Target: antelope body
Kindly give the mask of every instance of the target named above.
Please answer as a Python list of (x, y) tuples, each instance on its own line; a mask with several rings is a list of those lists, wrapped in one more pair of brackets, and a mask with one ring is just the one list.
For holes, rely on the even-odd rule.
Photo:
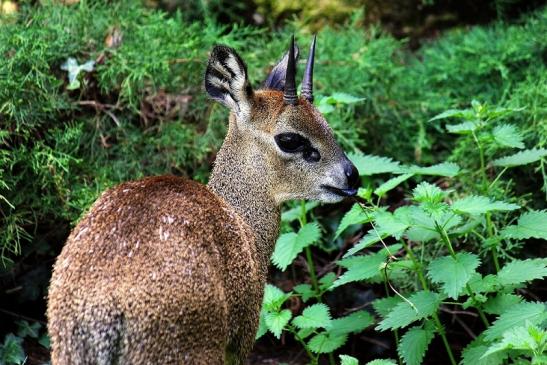
[(312, 83), (314, 39), (304, 77), (301, 97), (296, 96), (295, 79), (296, 48), (293, 41), (287, 53), (272, 71), (262, 89), (254, 91), (249, 83), (245, 64), (232, 48), (215, 46), (210, 57), (205, 77), (205, 87), (211, 97), (230, 108), (228, 134), (218, 154), (208, 186), (173, 176), (152, 177), (122, 184), (104, 193), (72, 232), (55, 264), (48, 297), (48, 328), (52, 344), (52, 364), (243, 364), (252, 347), (257, 327), (269, 259), (278, 233), (281, 202), (290, 199), (313, 199), (325, 202), (335, 202), (355, 193), (359, 175), (336, 142), (325, 120), (313, 105)]

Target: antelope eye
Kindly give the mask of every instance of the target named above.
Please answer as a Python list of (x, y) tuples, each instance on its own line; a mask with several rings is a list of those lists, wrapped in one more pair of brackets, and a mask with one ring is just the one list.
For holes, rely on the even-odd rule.
[(299, 152), (305, 149), (310, 144), (308, 140), (300, 135), (295, 133), (282, 133), (274, 137), (277, 144), (282, 151), (288, 153), (294, 153)]

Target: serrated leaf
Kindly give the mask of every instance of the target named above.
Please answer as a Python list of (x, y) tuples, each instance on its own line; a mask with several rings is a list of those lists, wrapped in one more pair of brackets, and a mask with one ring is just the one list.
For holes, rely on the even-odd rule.
[(292, 289), (297, 293), (300, 294), (303, 302), (305, 303), (306, 302), (310, 299), (315, 296), (315, 292), (311, 286), (312, 285), (306, 284), (300, 284), (296, 286)]
[(424, 357), (426, 351), (435, 334), (434, 329), (422, 328), (418, 326), (410, 329), (402, 336), (398, 346), (398, 351), (406, 365), (420, 365)]
[[(302, 212), (302, 208), (299, 203), (297, 206), (288, 210), (283, 212), (281, 216), (281, 221), (286, 222), (291, 222), (297, 219), (301, 216)], [(311, 210), (319, 205), (319, 201), (308, 201), (310, 202), (306, 202), (304, 206), (304, 210), (307, 212)]]
[(265, 285), (265, 290), (263, 300), (263, 308), (268, 311), (278, 311), (285, 301), (289, 298), (291, 293), (285, 293), (278, 288), (270, 284)]
[(28, 336), (34, 338), (38, 338), (40, 329), (41, 329), (41, 324), (37, 322), (32, 323), (32, 324), (25, 320), (20, 320), (22, 321), (17, 321), (17, 335), (22, 338), (24, 338)]
[(385, 318), (393, 309), (397, 305), (403, 301), (401, 297), (397, 296), (392, 296), (390, 297), (380, 298), (373, 301), (372, 304), (375, 311), (380, 317)]
[(419, 291), (407, 299), (414, 304), (416, 310), (408, 303), (404, 301), (395, 306), (387, 316), (380, 323), (375, 329), (382, 331), (390, 329), (402, 328), (417, 320), (425, 318), (433, 314), (438, 308), (440, 303), (440, 299), (439, 295), (433, 292), (423, 291)]
[(358, 170), (360, 176), (368, 176), (376, 174), (389, 173), (397, 173), (404, 172), (399, 162), (395, 161), (390, 158), (372, 155), (367, 155), (360, 153), (350, 153), (348, 156), (349, 158)]
[(536, 148), (520, 151), (515, 154), (497, 159), (491, 162), (494, 166), (509, 167), (524, 165), (535, 162), (546, 156), (547, 156), (547, 149), (541, 148)]
[(23, 339), (10, 333), (4, 337), (4, 343), (0, 347), (0, 355), (2, 355), (0, 360), (5, 361), (6, 364), (23, 364), (25, 361), (25, 353), (22, 345)]
[(266, 313), (264, 319), (265, 319), (265, 323), (268, 328), (274, 335), (278, 339), (280, 338), (282, 331), (291, 319), (292, 315), (291, 311), (289, 309), (285, 309), (278, 312), (270, 312)]
[(460, 167), (456, 163), (450, 162), (445, 162), (427, 167), (412, 166), (408, 167), (408, 171), (415, 174), (422, 175), (442, 176), (447, 177), (453, 177), (457, 175), (460, 171)]
[(513, 306), (521, 302), (524, 299), (520, 296), (508, 293), (500, 293), (494, 297), (488, 299), (488, 301), (484, 304), (483, 309), (486, 313), (499, 315), (511, 308)]
[(305, 225), (300, 229), (298, 233), (291, 232), (280, 235), (276, 243), (274, 251), (271, 260), (282, 272), (288, 267), (303, 249), (319, 239), (320, 237), (320, 229), (317, 223), (313, 222)]
[(331, 318), (330, 314), (329, 309), (325, 304), (321, 303), (317, 303), (304, 309), (301, 315), (294, 318), (292, 323), (299, 328), (329, 328), (331, 325)]
[(452, 210), (458, 213), (462, 214), (466, 214), (475, 215), (484, 214), (491, 211), (509, 211), (521, 208), (519, 205), (504, 202), (500, 201), (491, 201), (488, 197), (472, 195), (456, 201), (451, 205)]
[(537, 259), (519, 260), (515, 260), (505, 264), (503, 268), (497, 274), (499, 283), (502, 285), (510, 285), (523, 283), (537, 279), (541, 279), (547, 275), (547, 260), (539, 258)]
[(480, 259), (477, 255), (465, 252), (457, 253), (455, 258), (448, 256), (438, 258), (433, 260), (428, 267), (428, 276), (432, 282), (441, 284), (443, 291), (450, 297), (455, 299), (459, 296), (480, 263)]
[(320, 113), (323, 114), (327, 114), (332, 112), (336, 109), (335, 108), (333, 105), (325, 103), (320, 103), (317, 107)]
[(531, 211), (520, 215), (517, 225), (506, 226), (500, 233), (501, 236), (505, 238), (521, 239), (536, 238), (547, 239), (547, 211)]
[(469, 119), (474, 117), (474, 113), (472, 110), (466, 109), (449, 109), (437, 115), (429, 120), (429, 122), (442, 119), (451, 118), (465, 119)]
[(547, 319), (547, 311), (544, 303), (523, 302), (515, 305), (500, 315), (490, 327), (484, 331), (485, 339), (488, 341), (492, 341), (501, 338), (504, 332), (511, 328), (524, 325), (528, 321), (532, 324), (538, 324)]
[(397, 364), (394, 360), (388, 359), (378, 359), (371, 361), (364, 365), (397, 365)]
[(375, 194), (380, 197), (384, 196), (385, 194), (396, 187), (403, 182), (407, 180), (414, 175), (413, 173), (409, 173), (407, 174), (403, 174), (393, 178), (380, 185), (379, 187), (374, 190), (374, 194)]
[(341, 333), (355, 333), (360, 332), (374, 323), (374, 318), (368, 312), (364, 311), (357, 311), (347, 316), (339, 318), (333, 319), (331, 322), (331, 326), (329, 332), (336, 334)]
[(350, 226), (356, 224), (362, 224), (368, 222), (372, 219), (370, 213), (368, 216), (360, 205), (356, 203), (351, 208), (342, 218), (338, 227), (336, 231), (334, 239), (335, 239), (344, 231)]
[(373, 230), (371, 230), (353, 247), (344, 254), (343, 258), (347, 258), (364, 249), (388, 237), (388, 234), (379, 235)]
[(314, 328), (303, 328), (298, 330), (297, 335), (299, 338), (304, 339), (308, 337), (315, 332), (316, 329)]
[(497, 276), (490, 274), (483, 277), (478, 273), (474, 273), (468, 283), (471, 288), (474, 292), (481, 293), (487, 293), (496, 291), (500, 287)]
[(334, 282), (337, 278), (336, 274), (332, 272), (329, 272), (329, 273), (325, 275), (319, 279), (319, 289), (322, 290), (326, 290), (331, 287)]
[(422, 182), (416, 186), (416, 187), (413, 191), (413, 199), (418, 202), (423, 203), (425, 202), (430, 203), (437, 203), (441, 202), (444, 198), (445, 192), (436, 186), (431, 184), (427, 182)]
[(319, 334), (312, 337), (308, 343), (310, 350), (315, 353), (328, 353), (332, 352), (342, 346), (343, 346), (347, 339), (347, 334), (335, 334), (328, 332), (324, 332)]
[(503, 146), (515, 148), (525, 148), (523, 141), (523, 136), (515, 125), (511, 124), (502, 124), (494, 128), (492, 133), (495, 141), (499, 144)]
[(507, 354), (501, 353), (497, 353), (486, 356), (484, 355), (488, 348), (488, 345), (482, 342), (482, 336), (468, 344), (462, 353), (462, 358), (461, 365), (499, 365), (503, 364)]
[(340, 361), (341, 359), (341, 364), (339, 365), (359, 365), (359, 363), (357, 359), (351, 356), (345, 355), (339, 355)]
[(494, 353), (508, 349), (519, 350), (526, 350), (533, 351), (538, 348), (538, 344), (529, 332), (528, 328), (524, 326), (517, 327), (511, 328), (504, 332), (502, 339), (500, 342), (495, 343), (489, 347), (483, 356), (484, 357), (488, 356)]
[(337, 103), (346, 104), (351, 104), (363, 101), (366, 99), (362, 98), (351, 95), (346, 93), (340, 92), (336, 92), (331, 95), (331, 96)]
[(364, 280), (372, 278), (379, 273), (384, 264), (386, 259), (385, 256), (378, 253), (368, 255), (351, 257), (340, 261), (337, 264), (348, 268), (348, 270), (334, 282), (331, 288), (332, 289), (351, 282)]
[(305, 248), (319, 239), (321, 235), (321, 231), (319, 226), (317, 222), (312, 222), (306, 224), (299, 230), (297, 238), (297, 243), (300, 247)]
[(451, 133), (458, 134), (468, 134), (474, 131), (478, 128), (479, 124), (477, 122), (471, 121), (467, 121), (462, 123), (454, 124), (447, 124), (446, 127), (447, 131)]
[(259, 321), (258, 329), (256, 334), (255, 336), (255, 340), (257, 340), (267, 333), (268, 329), (268, 327), (265, 322), (265, 318), (267, 311), (266, 313), (263, 309), (260, 314)]

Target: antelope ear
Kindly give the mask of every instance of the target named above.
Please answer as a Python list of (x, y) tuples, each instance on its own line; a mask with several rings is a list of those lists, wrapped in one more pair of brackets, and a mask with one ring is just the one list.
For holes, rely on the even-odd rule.
[(215, 100), (223, 104), (235, 113), (239, 118), (248, 119), (250, 115), (251, 101), (253, 93), (252, 88), (248, 80), (246, 65), (236, 52), (230, 47), (220, 45), (213, 48), (208, 63), (205, 75), (205, 88), (209, 95)]
[[(285, 78), (289, 53), (290, 52), (286, 52), (282, 59), (277, 63), (271, 71), (264, 83), (263, 87), (267, 89), (272, 89), (280, 91), (284, 91), (285, 82)], [(295, 61), (298, 61), (299, 49), (296, 43), (294, 48), (295, 56)]]

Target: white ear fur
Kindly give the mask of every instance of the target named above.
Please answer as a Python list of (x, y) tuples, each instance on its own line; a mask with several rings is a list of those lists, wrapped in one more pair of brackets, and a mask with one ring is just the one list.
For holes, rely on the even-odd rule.
[(213, 50), (210, 56), (205, 76), (205, 87), (209, 95), (233, 111), (239, 120), (244, 121), (248, 121), (250, 117), (251, 107), (252, 89), (248, 81), (246, 66), (242, 60), (233, 49), (225, 46), (216, 46)]

